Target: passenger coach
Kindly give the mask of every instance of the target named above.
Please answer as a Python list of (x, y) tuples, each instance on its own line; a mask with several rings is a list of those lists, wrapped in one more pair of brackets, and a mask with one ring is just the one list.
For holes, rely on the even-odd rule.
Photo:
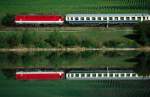
[(67, 14), (65, 18), (66, 22), (70, 24), (132, 24), (137, 23), (141, 21), (145, 21), (150, 20), (150, 14)]

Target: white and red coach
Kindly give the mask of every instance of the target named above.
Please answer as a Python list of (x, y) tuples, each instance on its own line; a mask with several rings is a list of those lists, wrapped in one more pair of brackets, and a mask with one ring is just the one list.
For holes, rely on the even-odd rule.
[(61, 16), (53, 15), (17, 15), (15, 18), (15, 23), (18, 24), (63, 24), (64, 20), (65, 19)]

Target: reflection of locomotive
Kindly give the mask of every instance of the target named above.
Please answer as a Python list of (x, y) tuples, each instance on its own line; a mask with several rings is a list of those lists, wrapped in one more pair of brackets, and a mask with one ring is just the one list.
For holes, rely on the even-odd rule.
[(141, 21), (146, 21), (150, 20), (150, 14), (68, 14), (66, 15), (64, 16), (66, 17), (55, 15), (17, 15), (15, 18), (15, 23), (18, 24), (57, 24), (61, 25), (66, 23), (68, 24), (72, 24), (70, 25), (75, 24), (132, 24), (137, 23)]
[(45, 68), (17, 68), (16, 75), (16, 79), (19, 80), (58, 80), (62, 79), (73, 80), (137, 80), (146, 79), (150, 79), (150, 76), (141, 76), (134, 72), (133, 70), (129, 69), (112, 69), (108, 70), (104, 69), (98, 70), (68, 70), (70, 71), (66, 70), (59, 70), (55, 71), (51, 69)]
[(16, 75), (16, 79), (19, 80), (57, 80), (65, 78), (64, 77), (64, 72), (60, 71), (54, 71), (47, 69), (41, 68), (43, 69), (37, 68), (17, 68)]
[(35, 71), (33, 72), (16, 72), (16, 79), (19, 80), (58, 80), (64, 78), (64, 72), (62, 72), (58, 71), (58, 72), (47, 71), (41, 72), (43, 71)]

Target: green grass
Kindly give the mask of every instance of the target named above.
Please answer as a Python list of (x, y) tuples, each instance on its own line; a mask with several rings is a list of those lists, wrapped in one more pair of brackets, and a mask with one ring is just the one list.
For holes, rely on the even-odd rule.
[(42, 13), (49, 14), (47, 13), (54, 14), (59, 14), (64, 15), (68, 13), (138, 13), (149, 12), (149, 4), (150, 0), (70, 0), (32, 0), (0, 0), (0, 15), (1, 17), (7, 13), (17, 14), (30, 13)]
[(0, 12), (3, 13), (10, 13), (8, 12), (15, 13), (56, 13), (60, 14), (73, 13), (99, 13), (108, 12), (106, 13), (115, 12), (148, 12), (148, 7), (149, 9), (147, 2), (148, 4), (149, 0), (92, 0), (86, 1), (88, 0), (71, 0), (73, 1), (67, 0), (40, 0), (36, 1), (26, 0), (6, 0), (1, 0), (0, 3)]
[(149, 81), (114, 81), (110, 80), (106, 81), (73, 81), (69, 80), (51, 81), (18, 81), (11, 79), (6, 78), (1, 72), (0, 75), (0, 96), (3, 97), (45, 97), (149, 97), (150, 89)]

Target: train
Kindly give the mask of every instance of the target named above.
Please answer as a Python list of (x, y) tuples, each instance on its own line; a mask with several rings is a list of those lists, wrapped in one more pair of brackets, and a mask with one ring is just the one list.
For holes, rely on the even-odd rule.
[(43, 24), (47, 25), (45, 24), (56, 25), (66, 25), (64, 24), (73, 25), (77, 25), (94, 24), (99, 24), (97, 25), (106, 24), (135, 24), (139, 22), (145, 21), (149, 21), (150, 19), (150, 14), (146, 13), (131, 13), (127, 14), (66, 14), (65, 16), (57, 15), (16, 15), (15, 18), (15, 22), (17, 25), (26, 24)]
[(142, 76), (136, 73), (131, 69), (111, 69), (113, 68), (107, 69), (100, 69), (94, 70), (90, 69), (86, 70), (87, 69), (79, 70), (62, 70), (53, 70), (46, 68), (17, 68), (16, 71), (15, 76), (16, 80), (65, 80), (63, 79), (68, 80), (142, 80), (140, 79), (150, 80), (150, 75), (144, 76)]

